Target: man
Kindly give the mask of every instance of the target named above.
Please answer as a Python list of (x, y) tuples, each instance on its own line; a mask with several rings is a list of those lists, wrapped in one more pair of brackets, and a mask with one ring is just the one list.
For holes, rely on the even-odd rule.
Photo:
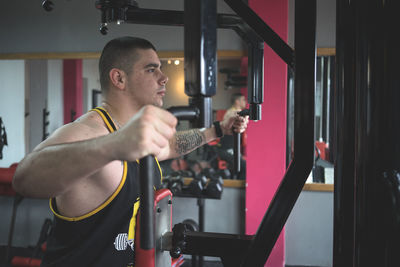
[[(216, 138), (219, 131), (230, 135), (232, 126), (238, 131), (243, 131), (246, 126), (245, 120), (236, 116), (232, 116), (220, 122), (220, 130), (217, 125), (207, 129), (195, 129), (182, 132), (176, 132), (177, 119), (168, 112), (161, 109), (168, 79), (161, 71), (161, 63), (152, 44), (146, 40), (132, 37), (123, 37), (111, 41), (104, 47), (99, 63), (100, 80), (103, 98), (102, 107), (87, 113), (74, 122), (63, 126), (37, 147), (20, 162), (13, 181), (14, 189), (23, 195), (31, 197), (51, 198), (50, 205), (55, 217), (54, 229), (47, 243), (47, 250), (42, 266), (133, 266), (134, 250), (134, 234), (139, 195), (138, 184), (137, 160), (148, 155), (153, 155), (160, 160), (181, 156)], [(160, 179), (161, 171), (155, 170)]]

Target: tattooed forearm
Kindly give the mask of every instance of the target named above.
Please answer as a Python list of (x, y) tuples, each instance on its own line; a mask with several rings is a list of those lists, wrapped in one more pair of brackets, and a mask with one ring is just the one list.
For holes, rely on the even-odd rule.
[(185, 131), (177, 132), (175, 136), (175, 150), (179, 155), (183, 155), (190, 152), (191, 151), (205, 143), (206, 138), (205, 137), (204, 132), (203, 132), (198, 129), (192, 129), (194, 130), (189, 130)]

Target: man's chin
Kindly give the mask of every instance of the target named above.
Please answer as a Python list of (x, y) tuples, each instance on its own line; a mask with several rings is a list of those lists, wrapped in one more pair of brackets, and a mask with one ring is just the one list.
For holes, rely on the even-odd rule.
[(163, 105), (163, 100), (157, 100), (159, 101), (155, 101), (154, 105), (161, 108)]

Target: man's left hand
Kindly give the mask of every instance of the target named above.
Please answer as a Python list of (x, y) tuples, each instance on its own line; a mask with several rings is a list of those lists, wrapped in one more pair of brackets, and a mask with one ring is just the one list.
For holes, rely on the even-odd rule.
[(220, 122), (221, 129), (224, 135), (231, 135), (232, 133), (232, 129), (237, 133), (243, 133), (246, 129), (248, 124), (249, 118), (248, 116), (238, 116), (237, 112), (233, 112), (229, 114), (227, 114), (224, 118), (224, 120)]

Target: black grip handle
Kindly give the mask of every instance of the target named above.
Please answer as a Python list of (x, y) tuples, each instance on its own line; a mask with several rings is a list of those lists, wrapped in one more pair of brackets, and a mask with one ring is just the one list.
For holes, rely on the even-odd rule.
[[(234, 143), (233, 152), (234, 150), (234, 170), (237, 175), (240, 171), (241, 169), (240, 161), (241, 155), (240, 151), (241, 141), (241, 134), (239, 133), (233, 132)], [(233, 129), (231, 130), (233, 131)]]
[[(146, 156), (140, 160), (139, 166), (140, 188), (140, 247), (144, 250), (149, 250), (155, 248), (154, 209), (154, 189), (153, 189), (155, 177), (154, 178), (155, 162), (153, 156)], [(180, 106), (178, 107), (172, 107), (167, 110), (173, 114), (173, 115), (182, 120), (192, 120), (199, 117), (199, 109), (196, 107), (189, 107)]]
[[(234, 171), (237, 175), (241, 170), (241, 166), (240, 162), (241, 156), (240, 150), (241, 146), (241, 134), (239, 133), (234, 132), (234, 129), (232, 129), (234, 141), (234, 148), (233, 146), (234, 154)], [(245, 109), (237, 113), (240, 116), (248, 116), (250, 113), (249, 109)]]
[(154, 191), (153, 187), (154, 183), (154, 170), (155, 166), (154, 161), (152, 156), (146, 156), (140, 160), (139, 168), (140, 186), (140, 247), (144, 250), (149, 250), (155, 248), (154, 229)]

